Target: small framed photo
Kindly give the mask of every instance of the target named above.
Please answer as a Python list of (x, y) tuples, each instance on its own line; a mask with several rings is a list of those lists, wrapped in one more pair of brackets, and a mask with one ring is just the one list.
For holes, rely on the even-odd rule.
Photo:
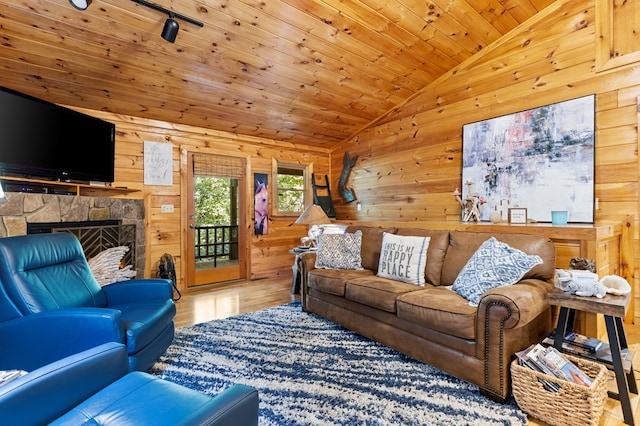
[(527, 208), (509, 208), (508, 215), (509, 223), (514, 224), (527, 224)]

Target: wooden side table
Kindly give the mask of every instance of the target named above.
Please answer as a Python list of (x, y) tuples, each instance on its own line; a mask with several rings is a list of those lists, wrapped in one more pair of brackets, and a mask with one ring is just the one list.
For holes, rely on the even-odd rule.
[(638, 394), (632, 363), (622, 357), (622, 350), (628, 347), (623, 321), (628, 309), (631, 298), (631, 294), (624, 296), (607, 295), (603, 298), (575, 296), (567, 293), (555, 288), (549, 295), (549, 303), (560, 308), (554, 343), (555, 349), (562, 350), (563, 337), (572, 330), (576, 310), (604, 315), (606, 329), (610, 347), (612, 362), (618, 389), (618, 393), (609, 392), (609, 396), (620, 401), (622, 408), (625, 424), (634, 425), (633, 411), (630, 400), (630, 393)]

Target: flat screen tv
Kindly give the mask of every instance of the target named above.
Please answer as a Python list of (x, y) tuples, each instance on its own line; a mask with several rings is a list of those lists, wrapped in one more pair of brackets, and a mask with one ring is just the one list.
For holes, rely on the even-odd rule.
[(109, 183), (114, 181), (115, 131), (115, 124), (0, 86), (0, 174), (13, 176), (37, 178), (69, 182), (81, 182), (96, 181)]

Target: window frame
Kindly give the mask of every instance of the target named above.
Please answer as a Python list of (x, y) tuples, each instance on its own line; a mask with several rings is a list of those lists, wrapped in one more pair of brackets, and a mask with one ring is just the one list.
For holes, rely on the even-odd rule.
[[(312, 204), (311, 176), (313, 172), (313, 163), (305, 164), (285, 162), (272, 159), (272, 194), (273, 198), (272, 209), (272, 216), (291, 217), (297, 217), (308, 207)], [(301, 170), (303, 175), (304, 186), (303, 190), (304, 204), (302, 211), (289, 212), (281, 211), (279, 210), (278, 181), (279, 170), (283, 168)]]

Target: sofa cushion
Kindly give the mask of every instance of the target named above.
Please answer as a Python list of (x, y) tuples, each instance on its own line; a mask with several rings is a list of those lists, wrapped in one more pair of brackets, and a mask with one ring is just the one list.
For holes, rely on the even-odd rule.
[(345, 289), (345, 298), (352, 301), (371, 307), (393, 313), (396, 313), (396, 300), (397, 296), (406, 293), (418, 290), (422, 288), (414, 285), (375, 276), (365, 277), (352, 278), (347, 281)]
[(449, 245), (442, 269), (441, 284), (447, 286), (452, 285), (465, 264), (483, 243), (492, 236), (505, 243), (526, 253), (538, 255), (543, 259), (544, 263), (534, 267), (524, 275), (522, 279), (533, 278), (548, 281), (554, 277), (555, 271), (555, 246), (549, 238), (540, 236), (516, 233), (515, 234), (462, 231), (449, 231)]
[(483, 293), (492, 288), (515, 284), (531, 269), (535, 266), (542, 263), (540, 256), (528, 254), (492, 237), (480, 246), (463, 268), (454, 282), (452, 289), (465, 298), (473, 305), (477, 305)]
[(315, 268), (338, 269), (348, 269), (353, 270), (362, 269), (361, 258), (361, 253), (362, 231), (357, 231), (353, 233), (335, 234), (321, 234), (318, 239), (318, 245)]
[(418, 236), (400, 236), (389, 233), (384, 233), (383, 238), (380, 258), (377, 275), (381, 277), (421, 286), (425, 285), (425, 269), (430, 238)]
[(392, 227), (383, 228), (360, 225), (350, 225), (345, 232), (352, 233), (360, 230), (362, 233), (362, 238), (361, 253), (362, 265), (365, 269), (369, 269), (377, 272), (383, 235), (384, 232), (391, 233), (395, 233), (398, 228)]
[(359, 270), (316, 269), (315, 269), (308, 273), (308, 287), (322, 292), (339, 296), (344, 297), (345, 293), (346, 280), (359, 277), (369, 277), (374, 275), (373, 271), (365, 269)]
[(426, 288), (400, 295), (396, 299), (398, 317), (409, 322), (450, 335), (469, 340), (476, 340), (475, 332), (476, 328), (477, 308), (470, 306), (465, 298), (443, 286), (433, 286), (427, 285)]
[(443, 265), (449, 244), (449, 230), (430, 230), (418, 228), (398, 228), (396, 235), (405, 235), (430, 237), (430, 240), (427, 255), (427, 261), (425, 271), (425, 282), (433, 285), (440, 285)]

